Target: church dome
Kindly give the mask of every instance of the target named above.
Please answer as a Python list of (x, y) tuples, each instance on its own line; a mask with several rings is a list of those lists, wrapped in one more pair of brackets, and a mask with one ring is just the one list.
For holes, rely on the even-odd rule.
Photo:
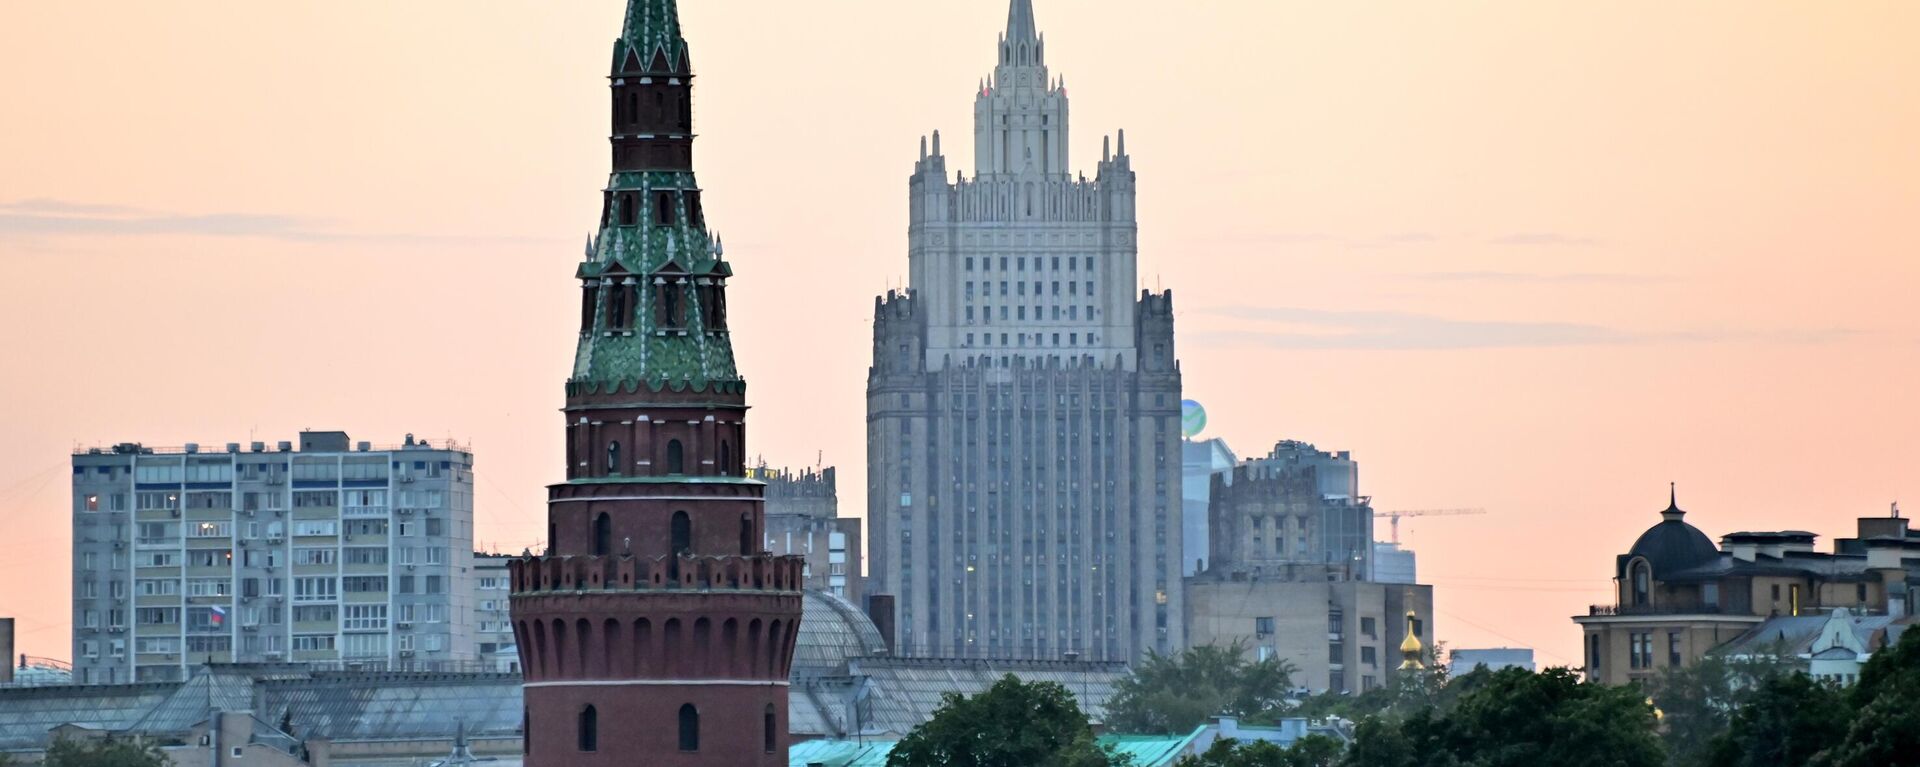
[(1638, 538), (1625, 558), (1623, 565), (1630, 565), (1635, 559), (1644, 559), (1650, 564), (1654, 577), (1661, 577), (1714, 562), (1720, 557), (1719, 549), (1702, 531), (1684, 521), (1685, 512), (1677, 507), (1677, 500), (1671, 498), (1669, 507), (1662, 512), (1662, 521), (1651, 527)]
[(845, 674), (848, 659), (884, 653), (887, 648), (878, 629), (868, 617), (848, 601), (825, 591), (807, 590), (803, 596), (802, 617), (790, 674), (794, 679)]

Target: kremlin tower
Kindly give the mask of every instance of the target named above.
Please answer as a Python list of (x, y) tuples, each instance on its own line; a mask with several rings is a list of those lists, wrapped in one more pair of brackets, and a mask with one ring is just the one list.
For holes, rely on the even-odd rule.
[(691, 67), (674, 0), (630, 0), (611, 62), (611, 164), (598, 231), (577, 271), (582, 293), (577, 355), (565, 389), (566, 481), (549, 487), (548, 550), (512, 563), (512, 617), (524, 675), (526, 763), (530, 767), (640, 763), (664, 766), (787, 764), (787, 676), (800, 621), (803, 558), (765, 553), (762, 483), (745, 478), (745, 385), (732, 356), (725, 292), (732, 270), (707, 226), (692, 166)]

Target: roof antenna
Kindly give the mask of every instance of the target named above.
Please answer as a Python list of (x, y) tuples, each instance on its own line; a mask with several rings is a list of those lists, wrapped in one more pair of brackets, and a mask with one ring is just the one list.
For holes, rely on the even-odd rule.
[(1900, 510), (1898, 502), (1894, 501), (1891, 505), (1891, 516), (1896, 519), (1901, 518)]

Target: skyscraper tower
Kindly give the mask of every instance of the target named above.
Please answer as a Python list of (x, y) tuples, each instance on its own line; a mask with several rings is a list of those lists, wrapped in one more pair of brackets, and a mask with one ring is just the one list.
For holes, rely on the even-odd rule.
[(991, 75), (974, 95), (974, 175), (948, 174), (938, 132), (923, 140), (910, 184), (909, 289), (877, 300), (868, 396), (870, 592), (896, 594), (901, 654), (1129, 660), (1150, 650), (1176, 650), (1182, 638), (1180, 492), (1180, 375), (1174, 352), (1170, 293), (1136, 292), (1135, 179), (1123, 134), (1105, 146), (1093, 179), (1070, 175), (1067, 89), (1046, 67), (1046, 41), (1036, 28), (1031, 0), (1013, 0)]
[(566, 387), (566, 481), (549, 487), (549, 550), (511, 563), (512, 617), (525, 677), (527, 764), (531, 767), (643, 763), (653, 765), (783, 765), (787, 762), (787, 674), (800, 619), (802, 559), (764, 553), (763, 485), (745, 477), (745, 384), (734, 365), (724, 293), (731, 270), (704, 220), (691, 163), (691, 63), (674, 0), (630, 0), (612, 59), (612, 166), (598, 231), (577, 271), (583, 289), (576, 361)]

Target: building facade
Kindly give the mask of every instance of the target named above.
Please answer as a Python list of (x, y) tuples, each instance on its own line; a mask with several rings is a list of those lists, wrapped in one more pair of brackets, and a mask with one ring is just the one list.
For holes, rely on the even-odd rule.
[(473, 554), (473, 593), (469, 601), (473, 609), (471, 624), (474, 632), (475, 652), (480, 668), (502, 673), (516, 673), (520, 672), (518, 650), (513, 637), (510, 610), (510, 583), (508, 564), (514, 557), (495, 553), (477, 552)]
[(1281, 441), (1267, 456), (1251, 459), (1211, 477), (1209, 504), (1209, 556), (1202, 571), (1184, 581), (1189, 645), (1241, 645), (1252, 658), (1279, 657), (1296, 667), (1295, 683), (1312, 690), (1359, 693), (1386, 684), (1401, 668), (1400, 648), (1410, 638), (1423, 647), (1432, 647), (1432, 588), (1422, 584), (1384, 582), (1374, 577), (1371, 504), (1359, 491), (1358, 468), (1350, 453), (1322, 451), (1305, 442)]
[(923, 148), (910, 179), (909, 289), (877, 299), (867, 406), (871, 591), (897, 596), (899, 652), (912, 656), (1123, 659), (1177, 649), (1181, 637), (1180, 375), (1174, 352), (1171, 294), (1136, 292), (1135, 178), (1123, 139), (1103, 153), (1093, 179), (1069, 175), (1067, 92), (1045, 65), (1046, 44), (1035, 27), (1030, 0), (1013, 0), (992, 77), (975, 92), (975, 173), (949, 175), (937, 132)]
[(1688, 522), (1672, 497), (1659, 522), (1640, 535), (1628, 552), (1616, 557), (1616, 603), (1590, 606), (1588, 614), (1572, 618), (1584, 632), (1586, 678), (1610, 684), (1648, 681), (1670, 668), (1689, 666), (1703, 656), (1737, 641), (1771, 618), (1823, 616), (1843, 608), (1863, 621), (1877, 615), (1898, 618), (1914, 615), (1920, 584), (1920, 538), (1900, 516), (1860, 518), (1857, 537), (1836, 540), (1832, 553), (1814, 551), (1816, 535), (1805, 531), (1737, 532), (1722, 536), (1719, 546)]
[(765, 553), (764, 484), (745, 475), (746, 385), (734, 362), (725, 296), (731, 268), (705, 220), (692, 164), (692, 66), (674, 0), (629, 0), (610, 75), (612, 172), (604, 192), (600, 228), (576, 274), (583, 290), (575, 366), (565, 386), (566, 481), (549, 487), (548, 550), (509, 562), (512, 621), (524, 679), (525, 764), (535, 767), (644, 763), (663, 767), (783, 765), (787, 762), (788, 673), (801, 616), (803, 559)]
[(338, 432), (303, 432), (298, 443), (227, 443), (224, 450), (146, 447), (131, 443), (79, 451), (73, 455), (73, 661), (76, 682), (93, 683), (176, 680), (200, 663), (298, 662), (432, 668), (475, 658), (470, 606), (473, 523), (473, 455), (465, 449), (408, 438), (399, 446), (377, 448)]
[(767, 549), (770, 553), (803, 556), (806, 562), (804, 577), (806, 588), (828, 592), (856, 604), (861, 603), (864, 592), (863, 545), (860, 519), (838, 516), (836, 474), (833, 467), (795, 471), (769, 469), (763, 466), (751, 471), (750, 475), (766, 483)]
[(1232, 469), (1238, 460), (1223, 439), (1187, 440), (1182, 443), (1183, 458), (1181, 511), (1183, 552), (1182, 563), (1182, 577), (1195, 575), (1203, 570), (1210, 555), (1210, 532), (1209, 509), (1213, 477)]

